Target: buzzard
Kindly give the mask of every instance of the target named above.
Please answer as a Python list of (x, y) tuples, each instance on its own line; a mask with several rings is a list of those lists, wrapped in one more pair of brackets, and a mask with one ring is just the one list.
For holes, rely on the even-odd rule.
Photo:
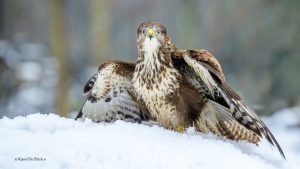
[(145, 22), (140, 25), (136, 33), (138, 52), (138, 57), (132, 80), (133, 94), (141, 109), (148, 110), (153, 119), (154, 119), (164, 127), (178, 131), (183, 131), (190, 126), (194, 126), (198, 132), (210, 132), (234, 140), (246, 140), (257, 145), (261, 137), (265, 137), (271, 144), (276, 146), (284, 159), (284, 154), (280, 146), (268, 128), (258, 116), (233, 89), (232, 90), (226, 81), (220, 65), (214, 56), (206, 51), (200, 51), (188, 50), (184, 52), (177, 50), (175, 46), (168, 37), (166, 28), (160, 22)]
[[(83, 91), (87, 98), (84, 103), (81, 109), (77, 115), (75, 119), (76, 120), (80, 118), (88, 118), (96, 122), (113, 122), (117, 120), (122, 120), (130, 122), (135, 122), (144, 124), (149, 125), (159, 125), (150, 115), (148, 110), (144, 108), (143, 111), (140, 106), (136, 101), (136, 98), (132, 94), (132, 87), (131, 83), (132, 77), (134, 70), (136, 64), (119, 60), (111, 60), (99, 66), (97, 71), (87, 82), (84, 87)], [(186, 50), (178, 50), (172, 54), (172, 57), (177, 58), (182, 57)], [(200, 54), (199, 59), (205, 50), (200, 51), (194, 51), (193, 56)], [(219, 106), (220, 110), (222, 109), (222, 106)], [(229, 111), (224, 109), (223, 111)]]

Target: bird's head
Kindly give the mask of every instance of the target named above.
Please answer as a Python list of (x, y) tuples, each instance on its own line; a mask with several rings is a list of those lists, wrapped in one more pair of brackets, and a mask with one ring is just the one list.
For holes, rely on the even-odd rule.
[(146, 52), (151, 52), (156, 51), (159, 47), (163, 47), (168, 40), (169, 42), (169, 39), (167, 33), (166, 27), (161, 24), (162, 23), (156, 22), (144, 22), (138, 27), (136, 37), (137, 39), (138, 49), (143, 51)]

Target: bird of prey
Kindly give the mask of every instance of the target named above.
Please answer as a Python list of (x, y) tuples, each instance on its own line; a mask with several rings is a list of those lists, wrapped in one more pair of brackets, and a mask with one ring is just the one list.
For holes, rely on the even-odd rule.
[(233, 89), (230, 88), (226, 81), (220, 65), (214, 56), (206, 51), (200, 51), (188, 50), (184, 52), (177, 49), (168, 36), (166, 28), (160, 22), (145, 22), (140, 25), (136, 33), (138, 52), (138, 57), (133, 76), (132, 83), (134, 96), (138, 103), (140, 108), (148, 110), (153, 119), (154, 119), (164, 127), (178, 131), (183, 131), (190, 126), (194, 126), (198, 132), (210, 132), (234, 140), (246, 140), (257, 145), (261, 137), (265, 137), (271, 144), (276, 146), (284, 159), (284, 154), (280, 146), (268, 128), (258, 116)]
[(88, 81), (84, 87), (84, 94), (88, 96), (82, 108), (78, 114), (76, 120), (83, 117), (91, 119), (96, 122), (112, 122), (118, 120), (122, 120), (139, 123), (143, 120), (147, 120), (147, 117), (142, 115), (138, 106), (131, 94), (131, 86), (132, 75), (136, 64), (116, 60), (112, 60), (107, 62), (103, 64), (98, 68), (98, 72)]

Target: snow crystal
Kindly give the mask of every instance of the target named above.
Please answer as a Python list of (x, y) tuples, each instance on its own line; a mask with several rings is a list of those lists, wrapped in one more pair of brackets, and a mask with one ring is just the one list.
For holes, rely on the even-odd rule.
[[(78, 168), (117, 169), (130, 168), (143, 169), (156, 169), (160, 168), (173, 169), (194, 168), (221, 169), (249, 169), (273, 169), (284, 168), (293, 169), (297, 168), (300, 164), (296, 159), (300, 159), (300, 153), (293, 149), (296, 144), (299, 144), (299, 139), (285, 129), (281, 129), (274, 132), (286, 153), (287, 161), (282, 160), (278, 152), (274, 149), (264, 143), (260, 146), (256, 146), (245, 142), (237, 142), (221, 139), (209, 134), (207, 135), (196, 132), (193, 128), (189, 128), (187, 133), (178, 133), (155, 126), (150, 127), (141, 124), (129, 123), (118, 121), (112, 124), (102, 123), (94, 123), (90, 120), (78, 121), (71, 119), (63, 118), (53, 114), (46, 115), (38, 114), (34, 114), (24, 117), (19, 116), (13, 119), (6, 118), (0, 119), (0, 168), (44, 168), (55, 169), (70, 168), (74, 169)], [(291, 143), (295, 145), (287, 145)]]

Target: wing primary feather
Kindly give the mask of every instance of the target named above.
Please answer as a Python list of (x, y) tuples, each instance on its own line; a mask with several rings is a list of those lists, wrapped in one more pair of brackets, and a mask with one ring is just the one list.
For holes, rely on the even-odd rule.
[(83, 115), (83, 114), (82, 110), (87, 100), (88, 99), (86, 99), (83, 105), (75, 118), (75, 120), (76, 120), (82, 117)]
[[(223, 82), (218, 84), (218, 85), (224, 98), (229, 104), (231, 111), (232, 109), (233, 117), (238, 121), (247, 128), (254, 131), (254, 132), (260, 136), (262, 136), (262, 135), (267, 139), (270, 144), (274, 146), (274, 143), (283, 158), (286, 159), (282, 149), (277, 141), (273, 135), (261, 119), (255, 112), (255, 111), (248, 106), (245, 102), (225, 81), (220, 81)], [(241, 117), (243, 118), (237, 118), (236, 114), (237, 112), (241, 113)], [(248, 116), (251, 120), (245, 120)]]
[(75, 119), (76, 120), (82, 117), (83, 113), (82, 114), (82, 110), (80, 110)]
[[(273, 135), (268, 128), (266, 128), (269, 138), (270, 136), (269, 140), (270, 142), (270, 140), (273, 141), (275, 144), (283, 159), (287, 160), (286, 159), (285, 155), (281, 147)], [(271, 143), (273, 146), (274, 144), (272, 144), (272, 142)]]
[(84, 94), (88, 94), (90, 92), (94, 85), (96, 81), (98, 76), (98, 72), (92, 76), (85, 85), (84, 88)]

